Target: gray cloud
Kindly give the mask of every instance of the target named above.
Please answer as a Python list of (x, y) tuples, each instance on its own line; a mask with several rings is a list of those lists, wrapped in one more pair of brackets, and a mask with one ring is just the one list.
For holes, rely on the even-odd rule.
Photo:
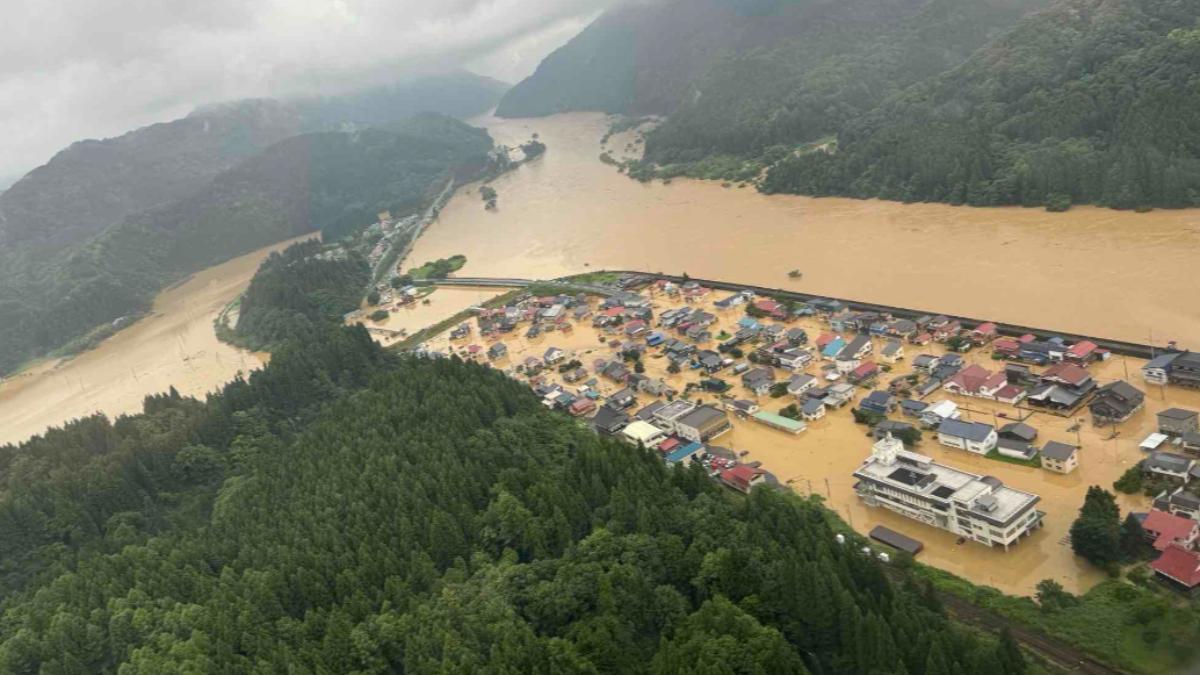
[(409, 74), (459, 67), (513, 82), (529, 73), (545, 54), (574, 35), (599, 12), (621, 0), (201, 0), (61, 0), (55, 4), (38, 0), (7, 0), (0, 9), (0, 19), (9, 27), (0, 43), (0, 127), (6, 131), (0, 145), (0, 176), (19, 174), (43, 162), (73, 140), (113, 136), (139, 126), (184, 115), (197, 105), (236, 98), (334, 92), (390, 80)]

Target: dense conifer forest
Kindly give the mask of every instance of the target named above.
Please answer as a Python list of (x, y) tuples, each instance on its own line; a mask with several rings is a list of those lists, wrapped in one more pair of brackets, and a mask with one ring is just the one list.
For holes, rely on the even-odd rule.
[(289, 246), (283, 253), (273, 253), (261, 265), (240, 302), (237, 323), (231, 336), (233, 342), (256, 351), (269, 351), (289, 340), (311, 336), (325, 325), (339, 322), (345, 314), (358, 308), (369, 280), (369, 267), (356, 253), (337, 247), (326, 247), (314, 239)]
[(701, 470), (671, 470), (648, 452), (596, 436), (566, 417), (545, 411), (527, 388), (484, 366), (384, 354), (360, 328), (330, 328), (276, 352), (269, 366), (202, 403), (171, 393), (146, 399), (146, 413), (110, 422), (100, 417), (75, 422), (17, 447), (0, 448), (1, 569), (0, 670), (7, 672), (536, 672), (1015, 673), (1025, 668), (1016, 645), (967, 631), (948, 619), (927, 588), (886, 577), (879, 563), (837, 543), (823, 508), (790, 494), (763, 489), (746, 498), (716, 486)]

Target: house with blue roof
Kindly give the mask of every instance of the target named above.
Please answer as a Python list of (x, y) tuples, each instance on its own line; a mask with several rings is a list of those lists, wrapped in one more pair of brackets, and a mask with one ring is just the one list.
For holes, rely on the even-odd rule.
[(822, 351), (822, 358), (829, 360), (834, 360), (846, 346), (846, 342), (842, 337), (838, 337), (828, 343)]
[(686, 467), (696, 461), (698, 456), (704, 451), (704, 445), (698, 442), (691, 442), (670, 452), (665, 458), (668, 464), (678, 464), (683, 463)]

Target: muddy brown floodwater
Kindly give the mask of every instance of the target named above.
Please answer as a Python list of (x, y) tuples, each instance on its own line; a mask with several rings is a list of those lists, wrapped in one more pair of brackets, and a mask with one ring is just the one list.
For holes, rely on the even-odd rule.
[[(532, 120), (478, 119), (500, 143), (515, 145), (538, 133), (549, 149), (544, 157), (496, 180), (500, 208), (486, 212), (475, 188), (460, 190), (416, 245), (411, 260), (430, 260), (462, 252), (469, 260), (459, 275), (547, 278), (599, 268), (659, 271), (735, 281), (1135, 341), (1195, 343), (1200, 334), (1200, 279), (1193, 262), (1200, 251), (1200, 210), (1158, 211), (1145, 214), (1081, 207), (1056, 215), (1040, 209), (952, 207), (944, 205), (760, 195), (752, 188), (722, 187), (719, 183), (685, 180), (645, 185), (632, 181), (598, 160), (607, 119), (598, 114), (571, 114)], [(610, 140), (608, 149), (622, 152), (628, 138)], [(801, 281), (791, 281), (786, 274), (796, 268), (804, 273)]]
[(112, 416), (140, 411), (145, 395), (165, 391), (172, 385), (184, 395), (202, 396), (242, 373), (261, 366), (266, 356), (242, 351), (216, 340), (212, 322), (224, 307), (243, 291), (266, 255), (307, 237), (302, 237), (251, 253), (198, 273), (186, 281), (157, 296), (150, 315), (102, 343), (99, 347), (69, 360), (52, 360), (39, 363), (0, 384), (0, 444), (21, 441), (67, 421), (99, 412)]
[[(923, 542), (927, 548), (918, 556), (921, 561), (1008, 593), (1031, 596), (1038, 581), (1052, 577), (1072, 592), (1082, 592), (1102, 581), (1105, 575), (1072, 554), (1068, 534), (1090, 484), (1111, 489), (1112, 482), (1143, 457), (1138, 444), (1156, 428), (1156, 413), (1169, 407), (1200, 408), (1200, 391), (1146, 386), (1139, 376), (1144, 361), (1116, 357), (1088, 368), (1100, 383), (1126, 378), (1147, 392), (1146, 409), (1118, 427), (1093, 428), (1084, 409), (1069, 418), (1029, 411), (990, 401), (935, 393), (926, 400), (954, 399), (962, 407), (966, 419), (1000, 425), (1020, 418), (1039, 430), (1039, 445), (1052, 439), (1081, 447), (1079, 469), (1066, 476), (1038, 468), (1013, 464), (941, 446), (928, 431), (917, 451), (957, 468), (1000, 478), (1005, 484), (1040, 495), (1039, 508), (1047, 513), (1043, 527), (1008, 551), (972, 543), (957, 544), (956, 536), (883, 509), (865, 507), (853, 491), (853, 471), (869, 456), (872, 443), (865, 427), (854, 423), (849, 405), (807, 425), (808, 429), (795, 437), (750, 421), (733, 419), (733, 431), (714, 440), (714, 444), (747, 453), (743, 461), (758, 461), (797, 493), (818, 495), (861, 534), (880, 523)], [(507, 358), (489, 363), (516, 376), (515, 366), (531, 355), (540, 358), (550, 345), (565, 349), (590, 368), (594, 358), (613, 358), (613, 350), (603, 344), (604, 335), (583, 321), (570, 333), (548, 333), (533, 339), (522, 338), (524, 327), (502, 339), (509, 349)], [(653, 349), (644, 361), (648, 375), (665, 379), (679, 390), (700, 378), (695, 372), (666, 373), (667, 361)], [(717, 375), (734, 385), (729, 395), (757, 400), (764, 410), (776, 412), (795, 399), (754, 396), (727, 370)], [(882, 381), (910, 373), (912, 358), (920, 352), (942, 354), (945, 348), (937, 344), (924, 347), (905, 345), (906, 356)], [(425, 343), (434, 350), (464, 352), (469, 344), (489, 345), (477, 336), (452, 342), (445, 333)], [(720, 293), (701, 302), (701, 306), (717, 315), (720, 321), (711, 331), (734, 331), (741, 312), (717, 310), (710, 304)], [(987, 349), (968, 352), (965, 360), (995, 371), (1000, 366)], [(1148, 497), (1117, 495), (1123, 512), (1149, 509)], [(795, 322), (813, 336), (829, 329), (813, 318)], [(683, 303), (660, 295), (654, 301), (656, 314)], [(601, 378), (599, 387), (606, 396), (619, 387)], [(819, 375), (820, 365), (814, 362), (805, 371)], [(650, 403), (651, 397), (640, 393), (638, 406)], [(787, 373), (777, 369), (777, 379), (786, 380)], [(855, 403), (869, 392), (860, 388)], [(885, 343), (875, 338), (876, 352)], [(548, 377), (562, 383), (555, 373)]]

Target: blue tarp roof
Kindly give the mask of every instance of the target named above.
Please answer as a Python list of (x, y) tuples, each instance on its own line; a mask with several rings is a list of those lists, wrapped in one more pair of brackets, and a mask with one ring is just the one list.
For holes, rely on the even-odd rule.
[(683, 461), (703, 448), (702, 444), (698, 442), (692, 442), (673, 451), (666, 456), (666, 461), (670, 463), (678, 463)]

